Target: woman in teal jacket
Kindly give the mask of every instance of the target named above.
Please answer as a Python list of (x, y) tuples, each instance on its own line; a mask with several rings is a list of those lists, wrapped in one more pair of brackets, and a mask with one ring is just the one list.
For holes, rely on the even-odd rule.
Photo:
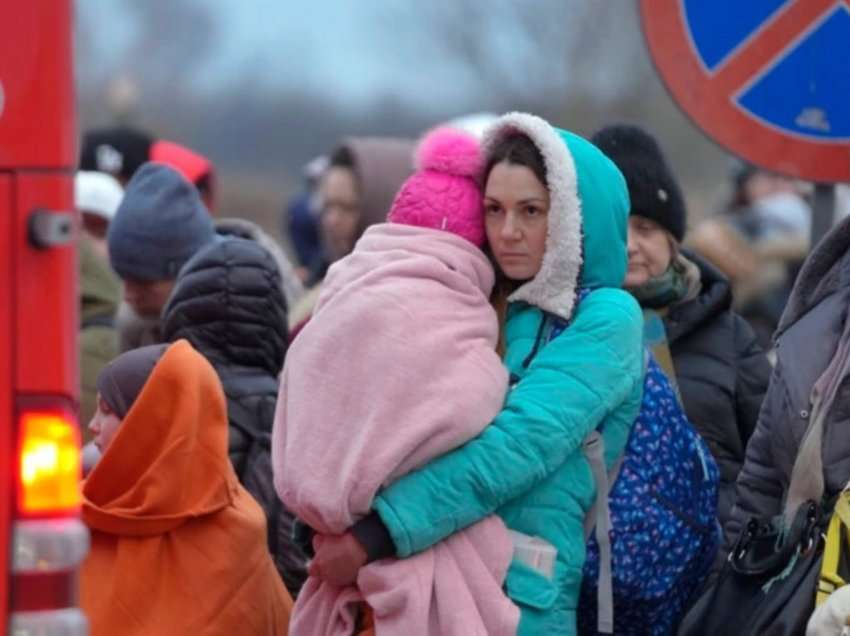
[(627, 220), (630, 206), (625, 181), (616, 167), (593, 145), (532, 115), (515, 113), (500, 118), (485, 135), (487, 162), (485, 197), (486, 228), (490, 248), (502, 281), (501, 291), (507, 299), (504, 323), (505, 362), (515, 381), (500, 415), (475, 439), (391, 484), (375, 500), (374, 512), (341, 537), (322, 537), (311, 572), (332, 581), (348, 578), (365, 561), (390, 555), (405, 558), (496, 512), (511, 530), (545, 539), (558, 550), (551, 577), (514, 560), (506, 578), (507, 595), (521, 607), (520, 635), (574, 634), (576, 609), (585, 554), (584, 520), (597, 492), (581, 443), (595, 429), (602, 433), (609, 468), (623, 451), (632, 424), (640, 408), (643, 369), (642, 320), (639, 305), (620, 288), (627, 268)]

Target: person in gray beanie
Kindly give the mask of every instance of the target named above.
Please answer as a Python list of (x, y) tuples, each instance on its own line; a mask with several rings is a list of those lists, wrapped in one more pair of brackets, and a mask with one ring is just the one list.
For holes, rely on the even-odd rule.
[(163, 164), (149, 162), (140, 167), (127, 185), (124, 197), (110, 226), (107, 238), (111, 265), (124, 282), (124, 300), (116, 317), (120, 352), (162, 341), (159, 331), (160, 313), (169, 297), (178, 273), (184, 264), (202, 248), (216, 240), (216, 231), (211, 217), (201, 200), (196, 188), (174, 169)]

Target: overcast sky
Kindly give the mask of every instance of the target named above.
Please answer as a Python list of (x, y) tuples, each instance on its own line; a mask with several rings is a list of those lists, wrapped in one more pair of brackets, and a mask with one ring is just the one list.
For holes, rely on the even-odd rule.
[[(482, 88), (479, 69), (458, 60), (458, 50), (445, 46), (446, 30), (462, 34), (468, 43), (457, 43), (461, 48), (474, 47), (487, 51), (488, 60), (516, 82), (527, 82), (528, 90), (536, 90), (533, 80), (555, 86), (566, 84), (570, 75), (592, 78), (592, 89), (604, 93), (616, 92), (632, 61), (615, 59), (616, 52), (634, 47), (641, 36), (632, 9), (619, 0), (602, 9), (599, 0), (483, 0), (464, 3), (473, 17), (467, 24), (455, 24), (452, 17), (462, 3), (457, 0), (436, 0), (426, 5), (390, 0), (314, 0), (307, 2), (281, 0), (77, 0), (78, 13), (86, 26), (86, 67), (80, 72), (117, 72), (116, 61), (125, 66), (137, 63), (125, 60), (128, 45), (138, 34), (142, 20), (159, 22), (160, 44), (168, 37), (203, 41), (202, 60), (195, 60), (197, 71), (192, 77), (199, 88), (215, 88), (249, 77), (270, 88), (283, 89), (298, 86), (358, 105), (385, 95), (401, 96), (405, 101), (440, 102), (465, 100)], [(575, 72), (583, 60), (564, 60), (564, 47), (581, 32), (598, 31), (592, 58), (597, 71), (583, 74)], [(529, 29), (518, 21), (518, 10), (533, 16), (546, 16)], [(205, 13), (204, 20), (188, 19), (189, 24), (175, 25), (182, 13), (186, 11)], [(615, 15), (614, 24), (584, 19), (595, 12), (598, 16)]]

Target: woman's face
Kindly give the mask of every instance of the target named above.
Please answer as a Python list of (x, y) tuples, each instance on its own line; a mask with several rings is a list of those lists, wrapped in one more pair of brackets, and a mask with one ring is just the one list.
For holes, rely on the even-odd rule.
[(484, 199), (486, 232), (488, 241), (495, 259), (505, 276), (513, 281), (524, 281), (534, 278), (540, 270), (546, 248), (550, 199), (548, 190), (531, 169), (525, 166), (502, 162), (493, 167), (487, 180)]
[(624, 283), (624, 287), (628, 289), (637, 288), (662, 275), (669, 267), (673, 257), (672, 241), (668, 232), (655, 222), (645, 217), (634, 214), (629, 216), (628, 227), (628, 269)]
[(92, 433), (94, 443), (102, 455), (106, 451), (118, 429), (122, 421), (112, 410), (102, 397), (98, 393), (97, 400), (97, 409), (93, 417), (88, 426), (90, 432)]
[(320, 195), (323, 202), (323, 206), (320, 222), (326, 249), (332, 262), (349, 254), (353, 248), (360, 218), (359, 197), (355, 175), (352, 170), (342, 167), (331, 167), (323, 177), (320, 187)]

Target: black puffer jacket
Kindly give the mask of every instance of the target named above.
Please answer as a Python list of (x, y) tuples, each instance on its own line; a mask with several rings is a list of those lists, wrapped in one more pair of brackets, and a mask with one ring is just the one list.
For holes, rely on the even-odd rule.
[(769, 381), (771, 367), (749, 324), (731, 310), (731, 289), (726, 277), (705, 261), (689, 253), (685, 257), (697, 265), (701, 273), (702, 288), (697, 298), (672, 306), (665, 319), (668, 340), (679, 386), (687, 415), (709, 446), (718, 464), (721, 476), (719, 510), (721, 523), (726, 523), (734, 501), (735, 481), (744, 462), (746, 445), (755, 428), (759, 412)]
[[(738, 479), (736, 504), (726, 528), (727, 552), (750, 516), (772, 516), (780, 513), (800, 443), (809, 424), (812, 388), (834, 355), (846, 321), (850, 316), (850, 217), (830, 232), (808, 257), (797, 279), (775, 335), (777, 361), (755, 432), (747, 449), (746, 461)], [(825, 417), (822, 446), (823, 473), (826, 495), (831, 496), (841, 491), (850, 477), (850, 377), (843, 378), (832, 408)]]
[(241, 482), (263, 507), (268, 520), (269, 548), (287, 586), (295, 597), (305, 578), (305, 556), (292, 542), (292, 517), (283, 507), (274, 490), (270, 454), (270, 440), (278, 389), (277, 376), (283, 365), (287, 347), (287, 306), (281, 287), (279, 269), (271, 253), (254, 241), (236, 238), (222, 239), (196, 255), (181, 270), (169, 301), (163, 312), (163, 334), (168, 342), (185, 338), (211, 362), (220, 377), (227, 400), (230, 425), (229, 450), (231, 461)]

